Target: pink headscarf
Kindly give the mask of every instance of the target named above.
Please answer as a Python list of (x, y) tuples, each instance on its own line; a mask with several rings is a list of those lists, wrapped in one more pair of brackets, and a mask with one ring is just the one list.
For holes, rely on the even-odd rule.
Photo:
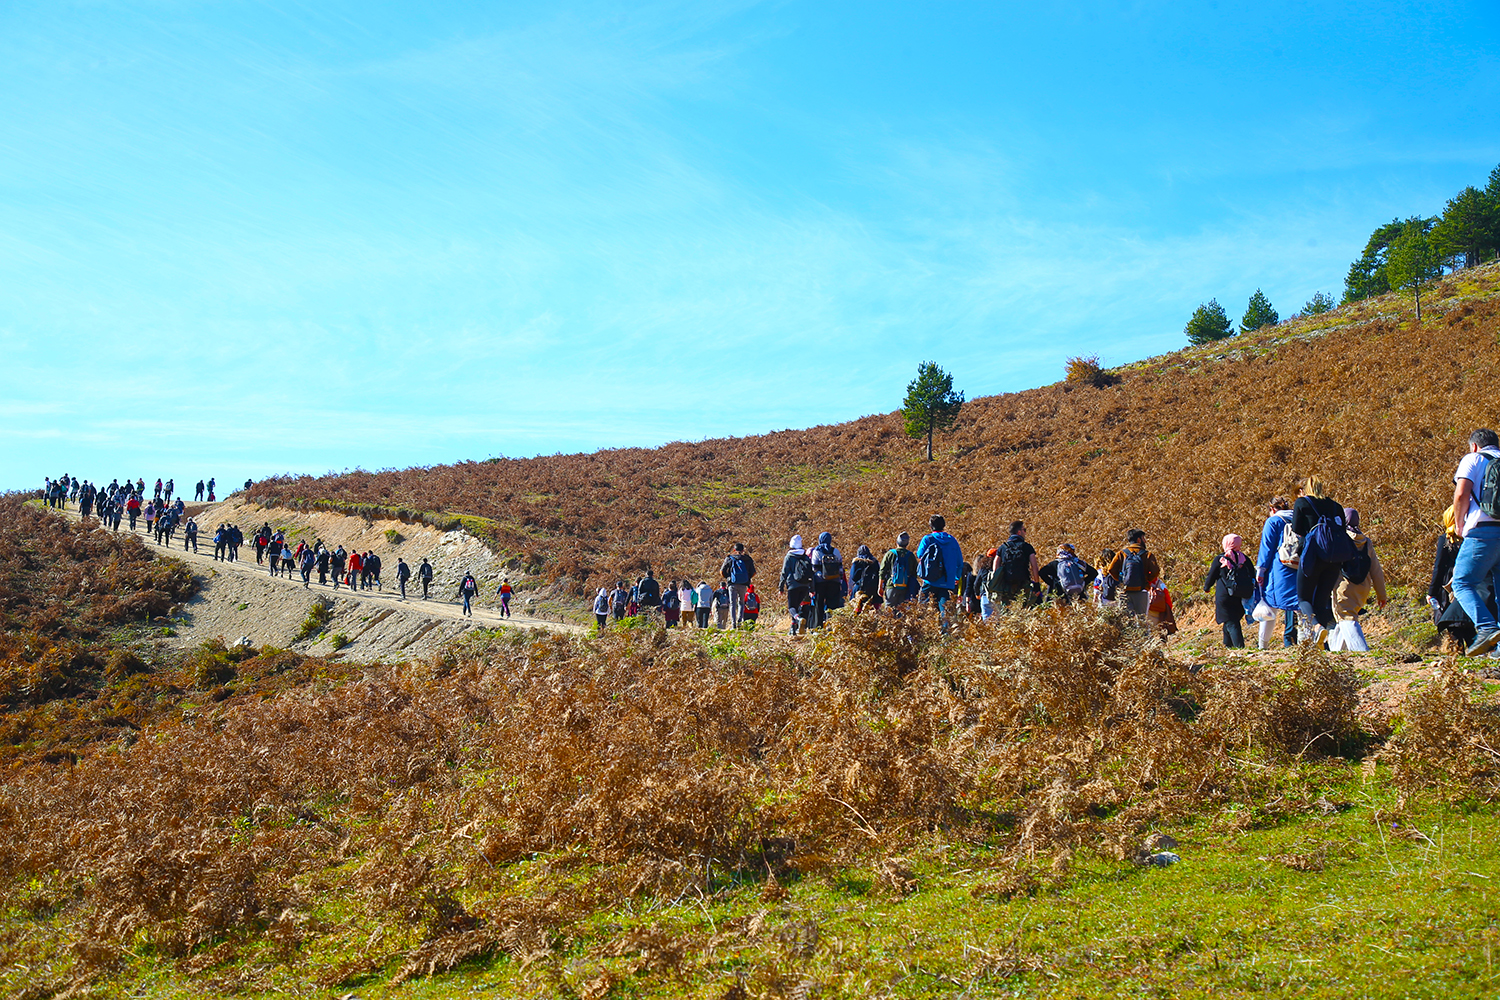
[(1248, 558), (1243, 551), (1243, 538), (1237, 534), (1226, 534), (1222, 540), (1222, 546), (1227, 563), (1237, 565)]

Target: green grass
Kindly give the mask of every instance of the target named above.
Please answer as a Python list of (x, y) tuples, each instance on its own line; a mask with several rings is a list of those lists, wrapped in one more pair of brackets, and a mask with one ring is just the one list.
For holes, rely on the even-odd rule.
[[(503, 952), (477, 958), (451, 972), (391, 986), (400, 958), (385, 959), (329, 986), (314, 982), (363, 954), (374, 928), (336, 889), (360, 867), (357, 858), (315, 879), (326, 900), (314, 919), (333, 930), (309, 949), (217, 942), (228, 961), (189, 975), (177, 961), (130, 953), (122, 976), (98, 995), (175, 998), (234, 983), (243, 996), (414, 998), (501, 996), (715, 997), (812, 995), (846, 997), (1492, 997), (1500, 987), (1494, 956), (1500, 948), (1500, 821), (1492, 811), (1435, 805), (1401, 808), (1379, 777), (1341, 764), (1330, 769), (1329, 801), (1349, 806), (1343, 811), (1242, 832), (1234, 828), (1248, 809), (1205, 818), (1193, 828), (1172, 830), (1182, 862), (1164, 869), (1123, 862), (1083, 861), (1065, 878), (1037, 871), (1034, 894), (1006, 898), (1007, 871), (994, 869), (985, 847), (932, 839), (906, 859), (917, 891), (898, 896), (872, 867), (854, 866), (788, 880), (780, 893), (758, 881), (712, 885), (671, 898), (635, 897), (628, 906), (595, 914), (553, 936), (553, 951), (524, 966)], [(531, 894), (587, 882), (595, 869), (558, 853), (516, 865), (466, 902)], [(675, 969), (638, 945), (654, 932), (689, 946)], [(389, 956), (416, 939), (395, 930), (375, 951)], [(0, 971), (0, 991), (8, 994), (26, 982), (23, 969)], [(609, 980), (608, 993), (588, 993)]]

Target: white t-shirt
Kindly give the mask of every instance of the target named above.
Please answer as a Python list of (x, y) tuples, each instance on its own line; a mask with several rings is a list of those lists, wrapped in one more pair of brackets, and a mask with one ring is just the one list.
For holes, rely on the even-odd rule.
[[(1455, 483), (1460, 479), (1468, 479), (1473, 486), (1468, 510), (1463, 514), (1462, 520), (1465, 534), (1476, 525), (1486, 523), (1500, 523), (1497, 519), (1486, 514), (1479, 508), (1478, 501), (1488, 463), (1493, 458), (1500, 458), (1500, 453), (1487, 449), (1478, 452), (1471, 452), (1461, 460), (1454, 477)], [(1459, 517), (1459, 512), (1455, 512), (1455, 517)]]

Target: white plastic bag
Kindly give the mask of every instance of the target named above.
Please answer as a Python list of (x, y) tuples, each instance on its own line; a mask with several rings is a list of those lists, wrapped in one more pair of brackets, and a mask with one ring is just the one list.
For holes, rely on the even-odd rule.
[(1369, 652), (1369, 647), (1357, 620), (1338, 621), (1335, 626), (1330, 632), (1328, 640), (1328, 648), (1332, 651)]

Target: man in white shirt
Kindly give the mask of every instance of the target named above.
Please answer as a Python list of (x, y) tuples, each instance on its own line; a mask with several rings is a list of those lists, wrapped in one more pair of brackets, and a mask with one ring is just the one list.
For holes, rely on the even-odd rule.
[(1475, 430), (1469, 440), (1470, 448), (1455, 472), (1454, 511), (1456, 531), (1463, 540), (1455, 561), (1452, 585), (1454, 596), (1475, 626), (1475, 639), (1465, 652), (1470, 657), (1491, 652), (1500, 641), (1500, 628), (1482, 590), (1487, 580), (1491, 587), (1500, 588), (1500, 518), (1483, 507), (1494, 510), (1497, 498), (1484, 496), (1483, 485), (1490, 462), (1500, 459), (1500, 438), (1493, 429)]

